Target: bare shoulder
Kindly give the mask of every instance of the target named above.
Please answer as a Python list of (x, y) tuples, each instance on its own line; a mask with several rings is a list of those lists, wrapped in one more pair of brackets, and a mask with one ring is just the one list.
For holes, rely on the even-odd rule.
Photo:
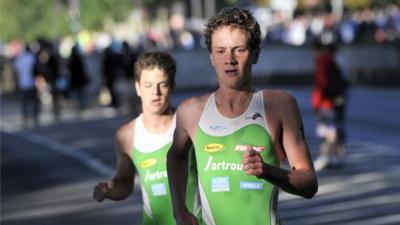
[(263, 92), (264, 101), (267, 105), (276, 109), (287, 109), (293, 107), (297, 107), (297, 103), (296, 99), (289, 91), (282, 89), (264, 89)]
[(195, 132), (196, 128), (199, 121), (205, 105), (210, 94), (206, 95), (197, 97), (192, 97), (182, 102), (179, 106), (177, 110), (177, 129), (183, 128), (193, 139)]
[(133, 143), (134, 132), (134, 128), (136, 120), (137, 119), (135, 119), (121, 126), (117, 131), (115, 135), (116, 144), (120, 147), (116, 149), (119, 149), (124, 152), (129, 151), (129, 150)]
[(204, 108), (204, 104), (205, 105), (210, 94), (206, 94), (208, 95), (198, 96), (196, 96), (189, 98), (185, 100), (179, 105), (177, 110), (179, 114), (179, 111), (184, 113), (195, 112), (199, 110), (200, 109)]

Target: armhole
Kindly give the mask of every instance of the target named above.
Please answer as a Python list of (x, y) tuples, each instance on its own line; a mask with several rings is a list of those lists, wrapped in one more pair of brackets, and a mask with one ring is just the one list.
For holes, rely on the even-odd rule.
[[(206, 102), (200, 115), (200, 117), (198, 123), (198, 128), (201, 128), (203, 124), (203, 117), (205, 117), (207, 112), (208, 112), (212, 99), (214, 102), (214, 106), (215, 104), (215, 96), (214, 98), (215, 93), (213, 93), (215, 92), (211, 93), (208, 97)], [(216, 110), (217, 112), (219, 111), (217, 110)]]
[(267, 117), (268, 116), (268, 112), (265, 105), (264, 96), (264, 91), (262, 90), (260, 90), (260, 94), (259, 107), (261, 110), (262, 114), (262, 118), (264, 118), (264, 125), (266, 130), (269, 134), (271, 137), (272, 139), (272, 132), (271, 134), (270, 130)]
[(272, 144), (273, 142), (274, 150), (276, 151), (278, 158), (279, 159), (281, 163), (286, 159), (286, 155), (284, 151), (280, 150), (276, 145), (276, 141), (274, 140), (271, 132), (269, 127), (268, 120), (268, 109), (266, 109), (264, 97), (264, 90), (259, 91), (261, 92), (260, 96), (261, 100), (260, 102), (262, 109), (262, 113), (265, 119), (264, 122), (265, 127), (267, 131), (271, 138)]
[[(202, 109), (199, 110), (199, 111), (201, 110), (201, 113), (199, 117), (197, 122), (193, 123), (196, 124), (194, 130), (193, 139), (191, 140), (192, 142), (193, 148), (196, 142), (196, 140), (197, 132), (200, 130), (205, 130), (203, 129), (202, 129), (202, 125), (203, 115), (204, 117), (207, 110), (208, 110), (211, 97), (212, 96), (214, 96), (215, 92), (211, 92), (213, 93), (208, 94), (206, 102), (205, 101), (204, 106), (202, 103)], [(199, 101), (201, 102), (200, 98), (204, 97), (206, 96), (201, 96), (203, 97), (199, 97)], [(188, 135), (190, 136), (189, 133)]]
[(133, 133), (132, 134), (131, 138), (132, 138), (130, 146), (129, 156), (133, 162), (133, 156), (132, 158), (135, 148), (134, 144), (135, 142), (136, 126), (137, 119), (136, 121), (136, 118), (133, 122), (132, 126), (134, 127), (131, 128)]

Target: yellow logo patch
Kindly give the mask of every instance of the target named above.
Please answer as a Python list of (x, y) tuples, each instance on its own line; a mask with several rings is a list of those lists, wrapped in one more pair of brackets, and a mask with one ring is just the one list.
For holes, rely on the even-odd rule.
[(216, 143), (210, 143), (212, 144), (208, 144), (204, 146), (203, 150), (207, 152), (216, 152), (223, 151), (225, 147), (224, 145)]
[(148, 159), (146, 160), (145, 160), (140, 163), (140, 167), (143, 168), (147, 168), (152, 166), (156, 164), (157, 162), (157, 160), (155, 159)]

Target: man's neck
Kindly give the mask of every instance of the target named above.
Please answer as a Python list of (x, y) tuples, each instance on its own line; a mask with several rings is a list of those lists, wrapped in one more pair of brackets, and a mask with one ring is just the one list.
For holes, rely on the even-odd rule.
[(143, 112), (143, 122), (146, 129), (150, 132), (156, 134), (164, 133), (170, 128), (173, 118), (173, 111), (174, 110), (170, 109), (165, 113), (161, 114), (152, 113), (148, 112)]
[(237, 117), (243, 113), (247, 108), (252, 98), (253, 94), (256, 89), (251, 86), (245, 88), (239, 89), (235, 89), (220, 87), (215, 93), (215, 99), (218, 110), (221, 114), (229, 118)]

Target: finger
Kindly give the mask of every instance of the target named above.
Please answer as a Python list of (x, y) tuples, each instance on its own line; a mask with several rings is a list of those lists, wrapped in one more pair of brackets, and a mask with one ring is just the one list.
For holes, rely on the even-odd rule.
[(255, 168), (257, 169), (251, 169), (245, 170), (245, 173), (248, 175), (260, 176), (262, 174), (262, 170), (259, 168)]
[(244, 164), (253, 163), (257, 163), (262, 161), (261, 157), (258, 154), (253, 156), (245, 155), (243, 156), (242, 163)]
[(93, 195), (93, 197), (96, 201), (100, 202), (103, 201), (104, 198), (106, 193), (110, 191), (110, 189), (108, 187), (107, 183), (99, 183), (95, 188)]
[(111, 190), (113, 187), (113, 182), (111, 181), (107, 181), (109, 182), (106, 182), (107, 191)]
[(248, 157), (244, 157), (244, 159), (243, 159), (245, 163), (257, 163), (262, 161), (260, 157), (258, 156), (250, 156)]
[(191, 224), (194, 225), (198, 225), (198, 223), (196, 219), (193, 219)]
[(253, 149), (250, 151), (250, 155), (255, 156), (259, 156), (260, 154), (261, 153)]
[(258, 152), (252, 149), (251, 149), (247, 151), (246, 150), (245, 155), (250, 156), (255, 156), (259, 154)]
[(261, 162), (253, 162), (255, 163), (251, 163), (243, 164), (243, 170), (247, 171), (250, 170), (262, 170), (263, 166), (263, 163)]
[(247, 171), (252, 170), (256, 170), (258, 168), (257, 165), (258, 164), (252, 163), (247, 163), (249, 164), (244, 164), (243, 166), (243, 170)]
[(102, 202), (104, 199), (104, 193), (98, 190), (95, 190), (93, 194), (93, 196), (94, 200), (98, 202)]

